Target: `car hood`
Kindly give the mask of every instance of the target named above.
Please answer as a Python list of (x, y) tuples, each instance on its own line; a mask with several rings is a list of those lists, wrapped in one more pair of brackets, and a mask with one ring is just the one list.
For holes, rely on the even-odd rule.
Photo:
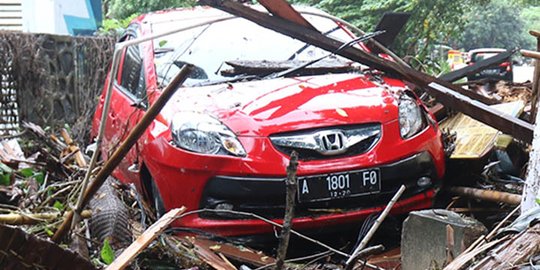
[(202, 87), (185, 87), (178, 90), (162, 111), (162, 115), (169, 124), (173, 117), (182, 117), (178, 112), (187, 111), (194, 111), (213, 115), (226, 125), (239, 136), (266, 136), (276, 133), (320, 127), (366, 123), (383, 123), (397, 119), (397, 109), (396, 92), (404, 89), (404, 84), (398, 80), (386, 78), (374, 78), (356, 74), (334, 74), (308, 77), (287, 78), (215, 85)]

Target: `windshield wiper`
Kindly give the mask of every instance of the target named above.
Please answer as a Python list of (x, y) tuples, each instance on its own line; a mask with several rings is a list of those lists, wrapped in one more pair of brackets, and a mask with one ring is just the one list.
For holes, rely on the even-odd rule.
[(333, 52), (308, 62), (299, 66), (288, 69), (281, 72), (269, 75), (264, 78), (267, 79), (271, 79), (283, 77), (297, 72), (303, 69), (308, 66), (318, 62), (328, 57), (335, 55), (344, 49), (349, 47), (359, 42), (362, 42), (384, 33), (385, 33), (384, 29), (383, 31), (378, 31), (365, 34), (346, 43), (341, 46)]

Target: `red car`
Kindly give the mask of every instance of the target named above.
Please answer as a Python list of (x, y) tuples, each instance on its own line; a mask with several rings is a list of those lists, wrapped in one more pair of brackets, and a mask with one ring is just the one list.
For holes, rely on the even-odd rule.
[[(306, 44), (250, 22), (207, 7), (156, 12), (140, 16), (131, 23), (122, 41), (180, 28), (185, 30), (131, 47), (123, 52), (118, 73), (114, 78), (111, 106), (108, 114), (102, 151), (105, 159), (140, 119), (146, 109), (160, 94), (162, 89), (187, 62), (196, 66), (195, 71), (176, 93), (115, 171), (114, 176), (124, 182), (134, 183), (161, 213), (175, 207), (186, 206), (188, 210), (205, 209), (229, 210), (254, 213), (279, 222), (284, 215), (286, 170), (292, 150), (299, 153), (297, 201), (293, 229), (306, 230), (360, 222), (370, 214), (381, 211), (401, 185), (405, 183), (407, 190), (392, 211), (397, 214), (431, 207), (434, 187), (444, 174), (444, 156), (440, 130), (432, 115), (402, 81), (335, 56), (298, 71), (292, 76), (276, 76), (279, 72), (327, 54), (324, 50)], [(174, 226), (193, 228), (227, 236), (263, 234), (273, 232), (272, 226), (260, 220), (223, 211), (208, 211), (182, 217)], [(344, 26), (310, 9), (311, 15), (304, 15), (320, 31), (345, 42), (355, 37)], [(103, 108), (103, 95), (93, 121), (93, 134), (96, 134)]]

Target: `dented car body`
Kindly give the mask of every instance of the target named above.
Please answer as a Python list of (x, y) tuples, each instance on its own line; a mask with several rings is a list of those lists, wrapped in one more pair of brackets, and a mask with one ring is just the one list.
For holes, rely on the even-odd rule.
[[(187, 63), (195, 65), (195, 70), (183, 86), (175, 94), (114, 172), (114, 176), (126, 183), (134, 183), (148, 198), (160, 212), (184, 205), (188, 210), (207, 209), (216, 210), (186, 216), (175, 222), (175, 226), (193, 228), (223, 235), (253, 235), (273, 232), (272, 225), (260, 220), (232, 213), (228, 210), (254, 213), (279, 222), (285, 209), (285, 177), (292, 150), (299, 154), (297, 199), (293, 229), (308, 230), (358, 222), (370, 215), (381, 210), (403, 183), (408, 188), (391, 212), (397, 214), (431, 207), (435, 187), (444, 174), (444, 156), (441, 135), (436, 122), (425, 107), (401, 80), (384, 76), (380, 73), (333, 56), (319, 64), (328, 68), (307, 68), (287, 78), (274, 75), (295, 64), (325, 56), (327, 52), (211, 8), (199, 7), (164, 11), (143, 15), (133, 21), (124, 39), (128, 40), (177, 28), (185, 28), (180, 32), (127, 48), (122, 54), (118, 74), (113, 79), (112, 100), (107, 119), (102, 151), (105, 159), (143, 115), (145, 110), (160, 94), (161, 89)], [(313, 11), (305, 17), (320, 31), (345, 42), (354, 38), (350, 31), (332, 20), (315, 15)], [(93, 134), (97, 134), (103, 105), (103, 96), (94, 117)], [(247, 61), (260, 64), (240, 69), (233, 61)], [(261, 71), (258, 67), (272, 63), (271, 68)]]

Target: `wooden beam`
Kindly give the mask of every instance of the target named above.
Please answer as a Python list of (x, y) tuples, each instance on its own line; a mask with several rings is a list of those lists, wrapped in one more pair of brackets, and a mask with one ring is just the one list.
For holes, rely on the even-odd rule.
[[(475, 119), (526, 142), (532, 142), (533, 128), (531, 124), (511, 116), (505, 115), (481, 102), (478, 100), (485, 100), (485, 97), (413, 69), (381, 58), (367, 53), (354, 47), (349, 47), (337, 53), (344, 57), (390, 74), (399, 76), (423, 89), (447, 107), (464, 113)], [(200, 0), (199, 2), (225, 11), (237, 16), (242, 17), (262, 26), (329, 51), (336, 51), (343, 43), (310, 29), (275, 16), (271, 16), (230, 0)]]
[(128, 266), (131, 261), (143, 250), (150, 245), (151, 242), (158, 236), (168, 227), (170, 223), (177, 219), (179, 215), (183, 213), (186, 209), (185, 207), (172, 209), (168, 212), (157, 221), (150, 227), (141, 235), (129, 246), (105, 269), (108, 270), (121, 270)]
[(539, 31), (531, 30), (530, 29), (529, 34), (537, 38), (540, 38), (540, 33)]
[(258, 0), (259, 3), (265, 7), (268, 11), (274, 15), (284, 19), (298, 24), (316, 31), (316, 28), (311, 25), (304, 17), (293, 8), (291, 6), (287, 1), (283, 0)]

